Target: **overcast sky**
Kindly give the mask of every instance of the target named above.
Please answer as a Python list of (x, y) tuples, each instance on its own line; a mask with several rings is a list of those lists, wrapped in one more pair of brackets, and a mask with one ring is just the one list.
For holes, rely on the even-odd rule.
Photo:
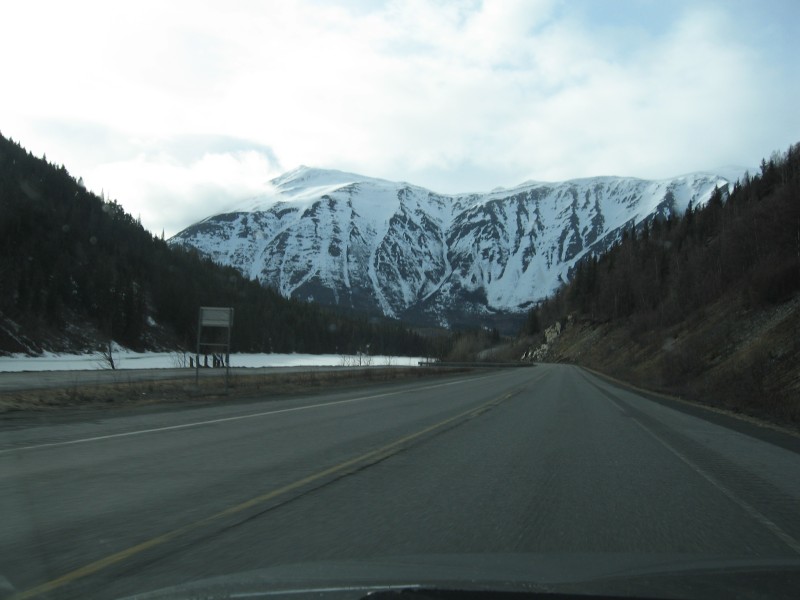
[(439, 2), (422, 0), (362, 1), (81, 1), (2, 0), (0, 131), (51, 162), (62, 164), (92, 190), (117, 200), (153, 232), (171, 234), (246, 197), (259, 194), (269, 179), (302, 164), (415, 183), (442, 192), (484, 191), (533, 179), (553, 181), (601, 174), (660, 178), (727, 165), (748, 166), (800, 139), (800, 1), (558, 0)]

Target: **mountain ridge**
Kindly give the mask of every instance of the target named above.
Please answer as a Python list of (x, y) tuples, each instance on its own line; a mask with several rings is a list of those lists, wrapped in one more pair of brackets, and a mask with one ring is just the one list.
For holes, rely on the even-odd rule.
[(215, 260), (279, 290), (281, 294), (400, 318), (419, 325), (463, 326), (519, 319), (532, 304), (550, 294), (565, 281), (576, 262), (588, 254), (599, 254), (620, 238), (624, 229), (652, 218), (670, 218), (706, 201), (716, 186), (728, 191), (732, 178), (705, 171), (659, 180), (609, 176), (590, 177), (557, 182), (526, 182), (515, 187), (483, 193), (442, 194), (404, 182), (395, 182), (346, 172), (302, 166), (271, 180), (269, 192), (241, 203), (226, 212), (210, 216), (171, 237), (170, 244), (190, 246)]

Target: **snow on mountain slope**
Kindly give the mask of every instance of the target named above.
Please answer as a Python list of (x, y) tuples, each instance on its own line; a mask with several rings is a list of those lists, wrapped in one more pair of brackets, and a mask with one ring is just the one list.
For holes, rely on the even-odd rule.
[(230, 265), (290, 296), (402, 318), (414, 323), (446, 325), (496, 321), (498, 317), (523, 313), (532, 303), (550, 294), (566, 279), (572, 266), (588, 253), (603, 251), (621, 235), (621, 229), (659, 215), (682, 214), (691, 201), (696, 207), (706, 201), (715, 187), (727, 187), (732, 179), (712, 173), (696, 173), (661, 181), (614, 177), (598, 177), (555, 183), (528, 182), (511, 189), (498, 189), (486, 194), (441, 195), (416, 186), (336, 171), (301, 167), (271, 181), (269, 192), (191, 226), (171, 238), (170, 243), (193, 246), (219, 263)]

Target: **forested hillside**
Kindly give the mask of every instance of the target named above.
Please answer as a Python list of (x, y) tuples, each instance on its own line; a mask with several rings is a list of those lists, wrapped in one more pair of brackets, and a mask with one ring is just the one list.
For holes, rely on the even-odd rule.
[(376, 322), (323, 310), (316, 305), (282, 298), (279, 294), (241, 276), (235, 269), (221, 267), (191, 251), (171, 247), (146, 230), (114, 200), (106, 200), (87, 190), (61, 166), (55, 166), (26, 152), (19, 144), (0, 136), (0, 352), (37, 352), (43, 350), (87, 350), (110, 338), (131, 349), (194, 347), (198, 306), (233, 306), (235, 310), (233, 345), (236, 351), (315, 352), (356, 352), (369, 346), (373, 353), (425, 354), (425, 341), (395, 321)]
[(570, 283), (529, 313), (527, 333), (535, 333), (558, 322), (571, 332), (552, 346), (550, 357), (592, 365), (641, 384), (708, 399), (716, 403), (800, 421), (800, 215), (800, 143), (761, 162), (760, 172), (737, 183), (729, 195), (718, 190), (707, 204), (676, 219), (656, 219), (635, 230), (629, 230), (609, 252), (578, 264)]

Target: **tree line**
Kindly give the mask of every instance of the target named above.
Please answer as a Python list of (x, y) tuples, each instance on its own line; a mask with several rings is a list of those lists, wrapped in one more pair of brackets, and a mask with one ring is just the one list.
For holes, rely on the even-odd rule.
[(776, 153), (761, 162), (760, 172), (752, 176), (748, 173), (730, 189), (716, 189), (701, 208), (690, 205), (683, 216), (654, 217), (624, 231), (620, 240), (601, 256), (587, 256), (577, 264), (567, 285), (530, 310), (523, 332), (533, 334), (570, 314), (577, 314), (597, 323), (626, 319), (637, 329), (671, 326), (715, 302), (725, 294), (735, 293), (745, 307), (754, 308), (787, 300), (800, 289), (800, 143), (792, 145), (785, 153)]
[[(164, 331), (172, 344), (192, 349), (196, 335), (198, 306), (232, 306), (235, 310), (232, 344), (235, 351), (268, 352), (352, 353), (368, 349), (374, 354), (425, 355), (429, 343), (399, 322), (341, 314), (308, 302), (284, 298), (277, 292), (245, 277), (233, 268), (217, 265), (194, 250), (168, 246), (164, 240), (150, 233), (115, 201), (91, 193), (64, 168), (34, 156), (17, 143), (0, 135), (0, 318), (23, 324), (30, 339), (40, 338), (44, 348), (57, 342), (58, 334), (74, 324), (90, 326), (106, 338), (138, 351), (162, 344)], [(7, 338), (0, 336), (0, 351), (19, 351)], [(156, 330), (162, 331), (161, 343), (157, 341)]]

